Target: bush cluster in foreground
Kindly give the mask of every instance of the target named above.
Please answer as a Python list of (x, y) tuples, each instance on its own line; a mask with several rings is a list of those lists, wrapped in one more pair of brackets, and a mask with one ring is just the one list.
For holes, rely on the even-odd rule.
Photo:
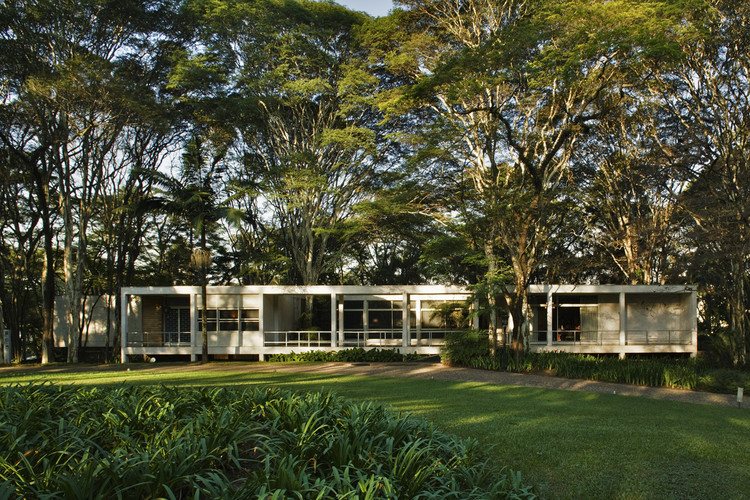
[[(740, 370), (718, 369), (698, 359), (682, 359), (629, 357), (622, 360), (616, 357), (553, 352), (525, 354), (518, 365), (513, 355), (507, 357), (507, 370), (518, 372), (547, 372), (563, 377), (574, 378), (659, 387), (667, 387), (727, 393), (734, 393), (739, 386), (750, 392), (750, 372)], [(487, 336), (476, 331), (449, 333), (442, 353), (443, 359), (447, 364), (490, 370), (502, 370), (502, 356), (490, 356)]]
[(495, 467), (488, 461), (486, 451), (476, 440), (459, 438), (436, 431), (427, 422), (393, 412), (379, 404), (351, 402), (327, 393), (298, 394), (275, 389), (197, 388), (176, 388), (145, 386), (122, 386), (115, 388), (91, 388), (32, 385), (0, 388), (0, 498), (302, 498), (534, 498), (534, 494), (522, 484), (518, 473)]
[(401, 354), (399, 350), (395, 349), (377, 349), (377, 348), (366, 350), (362, 348), (354, 348), (336, 351), (310, 351), (298, 353), (293, 352), (273, 355), (269, 357), (268, 361), (273, 362), (394, 362), (409, 361), (419, 359), (423, 355), (413, 354)]

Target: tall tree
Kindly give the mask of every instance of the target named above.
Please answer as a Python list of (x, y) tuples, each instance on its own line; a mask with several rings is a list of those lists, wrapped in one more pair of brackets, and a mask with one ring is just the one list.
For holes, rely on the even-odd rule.
[(40, 329), (37, 323), (39, 296), (40, 241), (43, 235), (39, 229), (40, 215), (36, 210), (32, 194), (28, 191), (27, 186), (31, 184), (28, 179), (29, 171), (23, 168), (14, 168), (15, 150), (6, 148), (0, 148), (0, 216), (0, 300), (3, 304), (2, 310), (6, 316), (4, 323), (11, 332), (12, 359), (19, 359), (28, 354), (28, 348), (36, 348), (40, 339), (38, 335)]
[(574, 191), (582, 207), (582, 216), (586, 223), (584, 238), (594, 251), (604, 252), (616, 269), (621, 281), (631, 284), (665, 283), (673, 266), (679, 240), (679, 207), (675, 199), (683, 189), (687, 179), (684, 169), (676, 168), (671, 157), (661, 146), (672, 129), (663, 125), (668, 120), (657, 104), (644, 92), (644, 87), (624, 89), (624, 97), (618, 109), (614, 109), (600, 122), (586, 141), (582, 141), (576, 151), (577, 170)]
[[(203, 140), (199, 134), (195, 134), (187, 144), (184, 153), (179, 175), (173, 177), (158, 171), (149, 172), (150, 179), (161, 189), (162, 195), (144, 200), (142, 208), (158, 211), (183, 219), (187, 222), (194, 233), (190, 235), (193, 248), (191, 256), (191, 264), (196, 271), (200, 283), (202, 300), (202, 363), (208, 362), (207, 303), (207, 287), (211, 262), (211, 254), (209, 246), (209, 234), (214, 231), (219, 220), (223, 218), (234, 223), (244, 217), (245, 213), (228, 206), (222, 199), (221, 183), (224, 172), (222, 148), (227, 147), (224, 142), (212, 143)], [(221, 148), (217, 153), (216, 147)]]
[[(414, 84), (403, 93), (412, 106), (428, 106), (438, 119), (430, 134), (444, 138), (442, 150), (450, 151), (460, 168), (455, 175), (474, 187), (470, 199), (485, 228), (484, 250), (488, 282), (504, 295), (515, 321), (513, 334), (517, 353), (527, 346), (530, 313), (525, 292), (564, 216), (566, 199), (561, 192), (571, 177), (570, 160), (575, 146), (608, 111), (619, 104), (619, 92), (643, 59), (664, 52), (666, 40), (658, 34), (668, 32), (675, 14), (666, 2), (595, 2), (581, 1), (543, 2), (475, 0), (413, 0), (400, 2), (410, 10), (399, 15), (411, 36), (391, 42), (394, 48), (385, 60), (411, 74)], [(505, 260), (512, 270), (512, 283), (495, 283)], [(491, 325), (493, 351), (496, 344), (496, 325)]]
[(272, 221), (279, 229), (284, 251), (292, 265), (289, 281), (301, 284), (316, 284), (350, 248), (340, 227), (352, 214), (352, 208), (369, 194), (372, 175), (376, 168), (376, 133), (373, 128), (375, 116), (365, 101), (376, 81), (351, 65), (358, 55), (352, 40), (352, 29), (365, 18), (332, 3), (303, 1), (298, 3), (269, 2), (275, 9), (265, 22), (276, 27), (276, 31), (267, 34), (261, 51), (255, 43), (241, 46), (245, 98), (256, 104), (243, 132), (249, 179), (255, 179), (261, 186)]
[[(64, 258), (63, 270), (69, 311), (67, 322), (69, 329), (69, 360), (77, 361), (79, 312), (83, 281), (87, 271), (87, 237), (93, 217), (92, 211), (108, 179), (127, 167), (118, 151), (123, 131), (141, 109), (128, 93), (133, 87), (128, 80), (134, 74), (122, 68), (145, 56), (153, 18), (162, 6), (160, 2), (137, 1), (124, 3), (99, 0), (60, 3), (43, 0), (15, 0), (2, 5), (4, 67), (10, 70), (13, 90), (8, 105), (14, 109), (19, 119), (5, 136), (7, 145), (24, 129), (34, 137), (17, 156), (33, 159), (26, 162), (38, 186), (37, 199), (43, 208), (48, 206), (49, 194), (46, 190), (53, 183), (62, 225)], [(50, 244), (44, 243), (51, 263)], [(48, 267), (46, 272), (47, 280), (52, 279)], [(52, 286), (46, 286), (46, 297)]]
[(750, 277), (749, 259), (750, 251), (750, 25), (750, 1), (705, 1), (700, 9), (696, 9), (693, 21), (699, 34), (682, 39), (683, 60), (679, 67), (660, 75), (659, 86), (653, 90), (677, 124), (671, 143), (665, 144), (665, 148), (673, 152), (677, 161), (694, 172), (694, 180), (682, 199), (694, 222), (696, 256), (707, 265), (720, 262), (722, 277), (716, 285), (718, 293), (727, 296), (727, 316), (736, 362), (746, 362), (750, 357), (750, 317), (748, 313)]

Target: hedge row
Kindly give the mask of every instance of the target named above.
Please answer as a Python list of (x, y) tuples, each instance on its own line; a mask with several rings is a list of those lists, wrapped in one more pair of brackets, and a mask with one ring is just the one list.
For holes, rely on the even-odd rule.
[(353, 348), (349, 349), (336, 351), (312, 351), (297, 353), (293, 352), (289, 353), (273, 355), (269, 357), (268, 361), (273, 362), (394, 362), (409, 361), (418, 359), (423, 356), (416, 354), (401, 354), (399, 350), (395, 349), (374, 349), (366, 350), (362, 348)]
[[(741, 386), (750, 392), (750, 372), (739, 370), (717, 369), (698, 359), (642, 358), (632, 356), (622, 359), (613, 356), (547, 352), (525, 354), (517, 366), (513, 355), (508, 356), (506, 360), (506, 370), (518, 372), (545, 372), (568, 378), (575, 378), (660, 387), (667, 387), (728, 393), (733, 393)], [(443, 360), (449, 364), (489, 370), (502, 370), (502, 357), (498, 355), (494, 357), (490, 356), (487, 335), (473, 331), (449, 333), (442, 355)]]

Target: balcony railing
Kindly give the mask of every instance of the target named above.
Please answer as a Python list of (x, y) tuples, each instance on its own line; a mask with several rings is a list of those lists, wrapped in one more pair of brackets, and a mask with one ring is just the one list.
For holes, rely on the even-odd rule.
[[(692, 345), (692, 330), (626, 330), (625, 335), (625, 345)], [(552, 344), (599, 345), (620, 345), (620, 330), (557, 330), (552, 332)], [(541, 339), (533, 342), (537, 344), (545, 344), (547, 339)], [(538, 334), (544, 335), (545, 331)]]
[(422, 329), (419, 334), (415, 331), (411, 331), (410, 345), (415, 346), (423, 345), (436, 346), (444, 346), (446, 334), (457, 331), (458, 330), (444, 329), (441, 330), (437, 329)]
[(264, 346), (269, 347), (331, 347), (331, 331), (266, 331), (264, 334)]
[(191, 336), (190, 332), (165, 332), (161, 331), (155, 332), (148, 332), (129, 332), (127, 335), (127, 343), (128, 347), (160, 347), (183, 346), (191, 346)]
[(626, 333), (626, 345), (687, 345), (692, 344), (692, 330), (628, 330)]
[(341, 340), (342, 346), (349, 347), (396, 347), (402, 345), (402, 329), (396, 330), (371, 330), (367, 332), (360, 330), (344, 330), (342, 339)]
[[(263, 346), (268, 347), (331, 347), (331, 331), (313, 331), (296, 330), (294, 331), (266, 331), (263, 335)], [(398, 347), (403, 345), (402, 333), (401, 329), (393, 330), (371, 330), (366, 332), (362, 330), (345, 330), (339, 342), (342, 347)], [(129, 332), (127, 336), (127, 347), (184, 347), (192, 345), (190, 332), (159, 332)], [(446, 334), (455, 330), (424, 330), (420, 331), (419, 339), (415, 331), (410, 332), (409, 346), (443, 346)], [(209, 346), (216, 345), (225, 345), (215, 338), (216, 332), (211, 332), (209, 339)], [(242, 346), (242, 337), (231, 341), (230, 345)], [(238, 332), (218, 332), (228, 334)]]

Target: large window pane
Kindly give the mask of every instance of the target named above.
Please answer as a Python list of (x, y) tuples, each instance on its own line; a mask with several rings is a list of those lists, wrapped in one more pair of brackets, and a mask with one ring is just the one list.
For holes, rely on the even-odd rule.
[(363, 329), (363, 311), (358, 311), (344, 310), (344, 328), (352, 330), (352, 329), (359, 330)]
[[(206, 314), (207, 322), (206, 320), (207, 328), (208, 332), (217, 332), (217, 311), (214, 309), (207, 309)], [(198, 319), (198, 330), (202, 332), (202, 311), (199, 307), (196, 312)]]
[(236, 331), (239, 329), (239, 325), (238, 318), (239, 314), (237, 309), (233, 309), (229, 310), (219, 310), (219, 331)]
[(389, 330), (392, 328), (392, 324), (391, 311), (375, 311), (371, 310), (369, 313), (369, 318), (368, 325), (369, 329), (374, 330), (380, 330), (385, 329)]
[(422, 310), (422, 319), (421, 317), (422, 328), (444, 328), (444, 323), (440, 314), (438, 311), (430, 310)]
[(242, 309), (241, 312), (241, 329), (244, 331), (259, 331), (259, 309)]
[(389, 310), (392, 308), (391, 301), (381, 300), (369, 300), (368, 303), (368, 307), (370, 310), (379, 309), (383, 310), (384, 309)]
[(398, 329), (402, 329), (403, 327), (403, 315), (402, 311), (398, 310), (394, 310), (392, 313), (392, 319), (393, 317), (392, 324), (393, 328)]

